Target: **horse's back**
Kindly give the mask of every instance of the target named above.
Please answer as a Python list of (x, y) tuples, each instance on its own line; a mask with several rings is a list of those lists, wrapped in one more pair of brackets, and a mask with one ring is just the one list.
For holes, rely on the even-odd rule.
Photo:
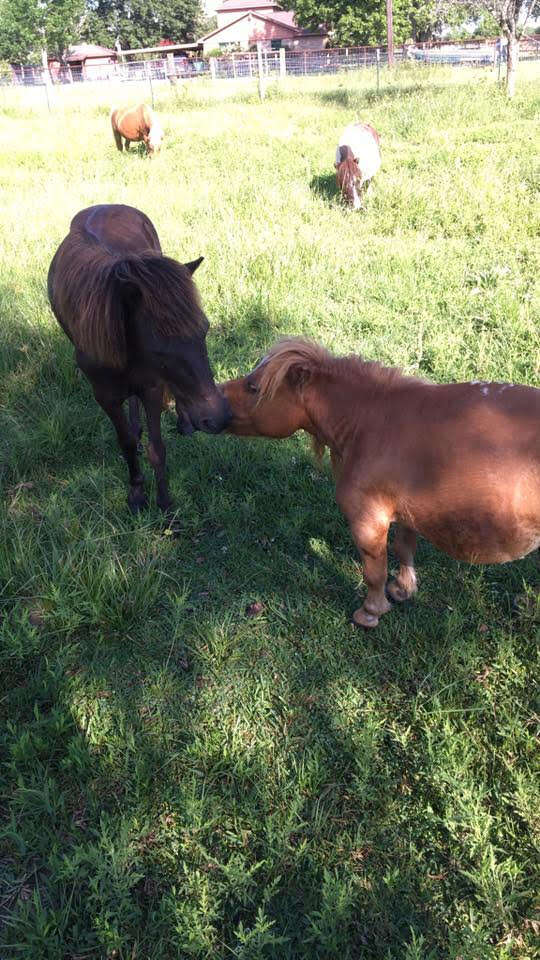
[(336, 163), (340, 163), (340, 146), (346, 146), (350, 147), (362, 173), (363, 180), (370, 180), (379, 170), (381, 163), (381, 158), (378, 134), (370, 125), (362, 123), (355, 123), (347, 125), (340, 138), (336, 154)]
[(116, 108), (111, 111), (111, 122), (114, 130), (116, 130), (128, 140), (133, 141), (141, 140), (148, 132), (152, 125), (153, 119), (151, 108), (143, 102), (133, 107)]
[(141, 211), (131, 206), (119, 204), (103, 204), (87, 208), (79, 212), (73, 219), (70, 226), (70, 233), (78, 234), (90, 244), (98, 243), (113, 255), (132, 254), (139, 255), (144, 252), (153, 251), (161, 254), (161, 247), (158, 235), (150, 219)]

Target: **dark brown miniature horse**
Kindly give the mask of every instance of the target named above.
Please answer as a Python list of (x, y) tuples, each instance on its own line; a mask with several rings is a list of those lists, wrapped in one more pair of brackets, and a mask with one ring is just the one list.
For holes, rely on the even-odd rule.
[[(376, 627), (380, 616), (390, 609), (385, 590), (393, 600), (403, 601), (417, 591), (414, 558), (417, 531), (452, 557), (476, 563), (500, 563), (520, 558), (540, 546), (540, 390), (531, 387), (497, 383), (434, 384), (404, 376), (398, 371), (352, 357), (336, 358), (315, 343), (292, 338), (277, 344), (249, 376), (222, 385), (233, 415), (227, 431), (240, 435), (286, 437), (303, 428), (310, 433), (321, 455), (326, 445), (330, 448), (338, 503), (349, 522), (352, 534), (361, 555), (368, 592), (362, 607), (354, 613), (354, 621), (366, 627)], [(387, 584), (387, 536), (391, 522), (398, 523), (393, 549), (401, 565), (396, 579)]]
[[(134, 513), (147, 505), (137, 453), (140, 428), (137, 397), (142, 401), (146, 414), (149, 438), (148, 455), (157, 479), (157, 503), (163, 511), (171, 506), (165, 473), (166, 453), (159, 428), (166, 384), (176, 398), (180, 432), (189, 433), (197, 428), (214, 434), (222, 430), (229, 418), (228, 405), (214, 383), (205, 343), (208, 325), (191, 276), (203, 258), (184, 265), (163, 255), (154, 225), (141, 211), (125, 205), (99, 205), (82, 210), (72, 220), (69, 233), (53, 257), (48, 276), (48, 294), (54, 314), (75, 348), (77, 364), (89, 379), (96, 399), (112, 421), (129, 470), (129, 507)], [(130, 397), (130, 427), (123, 408), (124, 401)]]

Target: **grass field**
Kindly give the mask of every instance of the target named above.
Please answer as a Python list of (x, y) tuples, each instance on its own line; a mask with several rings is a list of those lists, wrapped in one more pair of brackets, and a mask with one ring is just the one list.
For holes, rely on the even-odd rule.
[[(210, 322), (209, 349), (217, 380), (247, 370), (282, 333), (307, 333), (337, 352), (355, 351), (437, 380), (492, 379), (539, 383), (538, 310), (538, 67), (523, 69), (513, 103), (481, 72), (402, 69), (375, 94), (372, 75), (310, 79), (270, 88), (263, 105), (249, 88), (195, 86), (175, 97), (158, 89), (156, 106), (167, 130), (166, 150), (154, 160), (116, 153), (109, 128), (107, 93), (82, 91), (52, 113), (1, 90), (0, 180), (2, 189), (0, 373), (0, 638), (1, 644), (0, 957), (30, 960), (230, 960), (478, 960), (538, 957), (538, 799), (538, 626), (533, 603), (516, 603), (539, 579), (534, 558), (499, 567), (474, 568), (456, 563), (423, 542), (417, 555), (421, 589), (415, 601), (385, 616), (375, 633), (356, 632), (349, 621), (362, 582), (348, 530), (334, 503), (330, 470), (317, 471), (304, 436), (280, 442), (176, 435), (173, 417), (165, 415), (169, 473), (182, 535), (167, 536), (155, 505), (137, 520), (128, 514), (126, 474), (109, 423), (97, 407), (47, 306), (45, 282), (49, 261), (76, 210), (100, 201), (138, 205), (153, 219), (166, 252), (182, 260), (206, 256), (196, 278)], [(384, 164), (364, 213), (352, 214), (336, 200), (332, 163), (338, 134), (357, 115), (382, 132)], [(256, 617), (245, 612), (257, 600), (263, 609)]]

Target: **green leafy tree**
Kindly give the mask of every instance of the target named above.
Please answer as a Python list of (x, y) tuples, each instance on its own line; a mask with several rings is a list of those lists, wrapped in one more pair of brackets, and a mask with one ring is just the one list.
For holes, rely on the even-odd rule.
[[(314, 27), (323, 23), (329, 29), (332, 42), (336, 45), (384, 44), (386, 40), (386, 0), (359, 0), (355, 3), (350, 0), (323, 0), (322, 4), (314, 0), (284, 0), (284, 5), (295, 10), (299, 25)], [(468, 2), (457, 0), (393, 0), (393, 23), (395, 44), (399, 44), (411, 39), (415, 41), (424, 41), (440, 35), (443, 26), (462, 27), (474, 14), (475, 0)]]
[[(323, 0), (322, 4), (315, 0), (285, 0), (284, 6), (295, 10), (298, 23), (302, 26), (313, 27), (323, 24), (329, 29), (332, 42), (337, 45), (374, 44), (383, 42), (386, 32), (386, 11), (385, 0), (365, 0), (355, 3), (350, 0)], [(409, 29), (407, 17), (403, 18), (403, 9), (409, 7), (411, 0), (394, 0), (394, 27), (396, 42), (403, 40)]]
[(88, 16), (85, 32), (86, 39), (112, 46), (118, 38), (123, 49), (155, 45), (164, 39), (173, 42), (188, 42), (196, 38), (202, 18), (202, 10), (199, 0), (87, 0)]
[(13, 62), (39, 62), (42, 49), (62, 60), (69, 45), (80, 39), (84, 26), (86, 10), (85, 0), (0, 0), (0, 58)]
[[(386, 42), (386, 0), (361, 0), (355, 3), (350, 0), (326, 0), (322, 3), (312, 0), (284, 0), (284, 5), (296, 11), (297, 19), (300, 25), (313, 27), (324, 23), (330, 31), (332, 42), (337, 45), (348, 45), (381, 44)], [(397, 44), (402, 43), (409, 39), (427, 39), (440, 29), (441, 23), (437, 11), (437, 0), (393, 0), (393, 15), (394, 39)]]

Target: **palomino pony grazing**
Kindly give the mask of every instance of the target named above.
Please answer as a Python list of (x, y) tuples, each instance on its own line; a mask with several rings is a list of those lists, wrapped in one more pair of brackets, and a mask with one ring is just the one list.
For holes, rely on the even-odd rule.
[(133, 107), (113, 109), (111, 113), (111, 121), (114, 137), (118, 150), (122, 151), (123, 147), (122, 136), (125, 140), (125, 147), (128, 151), (131, 142), (144, 142), (148, 154), (160, 151), (164, 133), (152, 109), (144, 103)]
[[(249, 375), (221, 386), (233, 412), (227, 431), (240, 435), (286, 437), (302, 428), (311, 434), (320, 453), (329, 446), (336, 480), (336, 499), (348, 522), (361, 556), (368, 592), (362, 607), (353, 614), (356, 624), (375, 628), (381, 615), (390, 609), (385, 590), (396, 602), (407, 599), (417, 590), (414, 563), (417, 531), (453, 557), (475, 563), (500, 563), (520, 558), (540, 546), (540, 390), (532, 387), (497, 383), (434, 384), (402, 375), (399, 371), (352, 356), (337, 358), (310, 341), (290, 338), (277, 344)], [(398, 577), (387, 585), (387, 540), (390, 523), (398, 523), (393, 548), (400, 563)]]
[(362, 205), (362, 192), (368, 188), (372, 179), (378, 171), (381, 165), (380, 140), (379, 135), (373, 127), (365, 123), (352, 123), (342, 133), (336, 153), (335, 167), (338, 186), (345, 201), (356, 209), (360, 209)]
[[(163, 255), (154, 225), (141, 211), (125, 205), (99, 205), (82, 210), (72, 220), (69, 233), (53, 257), (48, 276), (48, 292), (53, 312), (76, 349), (76, 361), (92, 385), (96, 400), (110, 417), (129, 471), (129, 507), (134, 513), (147, 506), (143, 477), (138, 464), (137, 450), (140, 433), (137, 397), (142, 401), (146, 414), (149, 438), (148, 455), (156, 476), (158, 506), (165, 511), (171, 507), (165, 472), (165, 449), (159, 428), (166, 386), (171, 388), (180, 414), (179, 429), (188, 434), (197, 428), (213, 434), (222, 430), (229, 418), (228, 405), (214, 383), (205, 343), (208, 325), (191, 276), (203, 258), (184, 265)], [(131, 426), (123, 409), (123, 402), (129, 398)]]

